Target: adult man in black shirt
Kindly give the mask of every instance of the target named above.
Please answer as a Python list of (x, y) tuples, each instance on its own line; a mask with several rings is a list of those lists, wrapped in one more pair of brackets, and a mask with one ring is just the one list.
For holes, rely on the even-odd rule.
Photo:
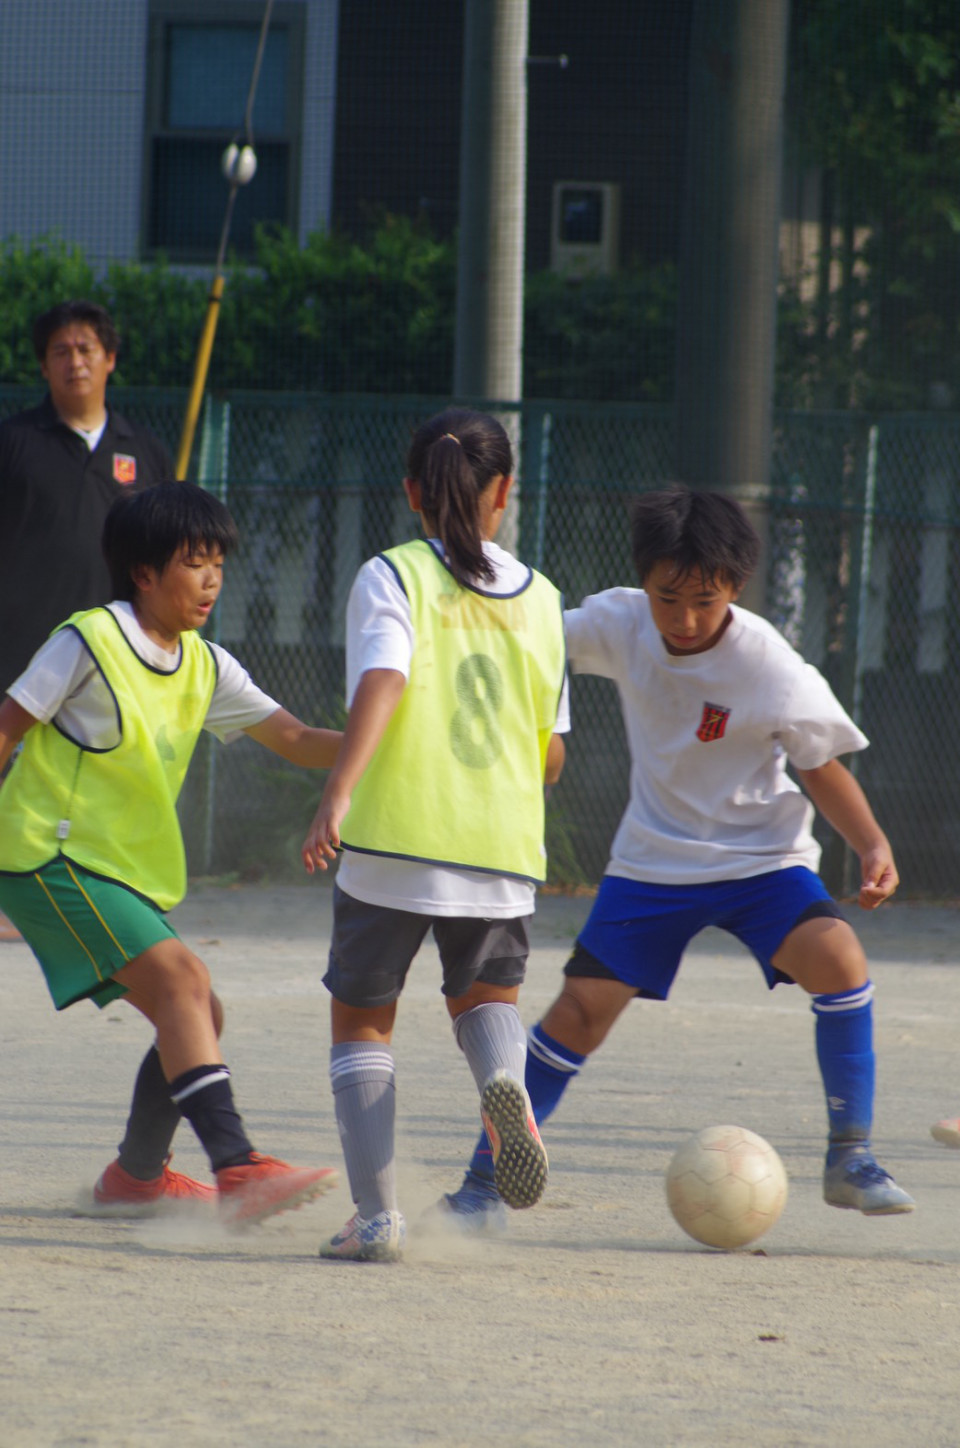
[(109, 313), (97, 304), (80, 300), (64, 302), (37, 318), (33, 328), (34, 349), (49, 390), (41, 405), (0, 423), (0, 697), (19, 674), (51, 630), (75, 610), (107, 602), (111, 596), (109, 575), (101, 554), (100, 540), (104, 518), (113, 500), (127, 488), (139, 489), (172, 478), (175, 471), (165, 447), (154, 435), (106, 406), (106, 383), (115, 366), (119, 340)]

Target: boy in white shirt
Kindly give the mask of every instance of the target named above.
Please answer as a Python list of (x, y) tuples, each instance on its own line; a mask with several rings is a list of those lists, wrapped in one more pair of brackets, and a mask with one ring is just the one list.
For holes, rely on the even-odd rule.
[[(875, 1160), (870, 1147), (875, 1071), (872, 1037), (872, 986), (861, 945), (817, 876), (820, 851), (811, 831), (815, 805), (861, 860), (860, 906), (872, 910), (895, 893), (898, 876), (891, 849), (857, 781), (837, 758), (868, 743), (819, 674), (763, 619), (734, 605), (759, 556), (759, 540), (740, 506), (724, 496), (676, 486), (640, 497), (631, 523), (633, 556), (642, 589), (609, 589), (564, 615), (568, 658), (574, 671), (612, 678), (618, 686), (631, 756), (630, 796), (595, 903), (566, 968), (563, 991), (529, 1035), (526, 1083), (538, 1124), (554, 1111), (566, 1087), (634, 996), (666, 999), (687, 945), (708, 924), (729, 930), (755, 955), (769, 986), (796, 981), (811, 995), (830, 1128), (822, 1191), (827, 1204), (875, 1215), (912, 1211), (914, 1202)], [(482, 1137), (463, 1184), (443, 1201), (466, 1225), (499, 1226), (503, 1215), (489, 1181), (489, 1148)], [(805, 792), (787, 776), (789, 760)]]

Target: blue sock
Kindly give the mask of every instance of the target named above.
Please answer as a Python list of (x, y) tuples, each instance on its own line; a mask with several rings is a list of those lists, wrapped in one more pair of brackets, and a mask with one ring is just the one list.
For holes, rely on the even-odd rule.
[(816, 1050), (826, 1096), (829, 1130), (828, 1167), (854, 1147), (862, 1150), (869, 1146), (872, 1123), (875, 1080), (875, 1058), (872, 1041), (872, 982), (854, 990), (813, 996), (812, 1007), (816, 1020)]
[[(568, 1084), (578, 1073), (586, 1057), (577, 1053), (555, 1041), (537, 1024), (528, 1032), (525, 1084), (538, 1126), (552, 1114)], [(468, 1174), (486, 1181), (493, 1182), (493, 1164), (491, 1146), (483, 1131), (468, 1168)]]

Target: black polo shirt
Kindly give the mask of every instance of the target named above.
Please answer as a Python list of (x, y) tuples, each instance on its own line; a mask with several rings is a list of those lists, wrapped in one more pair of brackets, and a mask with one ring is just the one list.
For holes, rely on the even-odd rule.
[(128, 488), (138, 489), (173, 478), (173, 466), (165, 447), (151, 432), (130, 422), (110, 407), (104, 432), (92, 453), (82, 439), (61, 421), (48, 394), (41, 405), (0, 422), (0, 696), (21, 672), (50, 631), (76, 610), (111, 601), (110, 578), (100, 550), (103, 521), (112, 502)]

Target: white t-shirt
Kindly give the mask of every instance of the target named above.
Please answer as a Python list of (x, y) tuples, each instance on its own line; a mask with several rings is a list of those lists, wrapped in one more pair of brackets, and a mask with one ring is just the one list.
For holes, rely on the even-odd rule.
[[(339, 866), (338, 885), (348, 894), (363, 902), (418, 913), (447, 917), (512, 918), (534, 913), (536, 889), (530, 882), (466, 869), (436, 866), (344, 850)], [(346, 628), (347, 701), (350, 705), (362, 674), (371, 669), (394, 669), (408, 677), (415, 642), (408, 600), (394, 570), (380, 558), (372, 558), (361, 567), (353, 583), (347, 607)], [(493, 542), (484, 543), (484, 552), (497, 569), (495, 580), (481, 584), (485, 593), (511, 595), (525, 585), (531, 570)], [(568, 690), (565, 682), (554, 732), (566, 733), (570, 728)], [(431, 540), (439, 553), (441, 545)]]
[(70, 423), (65, 424), (81, 438), (91, 452), (96, 448), (107, 426), (108, 419), (106, 415), (102, 422), (92, 429), (86, 429)]
[(821, 851), (811, 832), (814, 808), (785, 771), (787, 759), (798, 769), (812, 769), (869, 744), (816, 669), (804, 661), (769, 623), (749, 611), (732, 606), (732, 620), (717, 645), (703, 653), (679, 656), (669, 654), (654, 624), (645, 592), (621, 587), (588, 597), (580, 608), (564, 613), (568, 660), (573, 671), (611, 678), (618, 685), (631, 758), (630, 798), (612, 845), (607, 874), (653, 883), (684, 884), (744, 878), (799, 864), (817, 870)]
[[(51, 636), (36, 653), (27, 668), (8, 689), (10, 696), (40, 722), (47, 723), (55, 718), (63, 732), (84, 746), (101, 749), (114, 747), (118, 738), (115, 700), (77, 631), (63, 628)], [(217, 661), (217, 681), (203, 727), (227, 744), (280, 708), (278, 703), (257, 687), (241, 664), (219, 645), (209, 644)], [(140, 627), (131, 603), (116, 601), (108, 605), (135, 653), (148, 665), (162, 672), (172, 672), (180, 665), (181, 649), (171, 654), (149, 639)]]

